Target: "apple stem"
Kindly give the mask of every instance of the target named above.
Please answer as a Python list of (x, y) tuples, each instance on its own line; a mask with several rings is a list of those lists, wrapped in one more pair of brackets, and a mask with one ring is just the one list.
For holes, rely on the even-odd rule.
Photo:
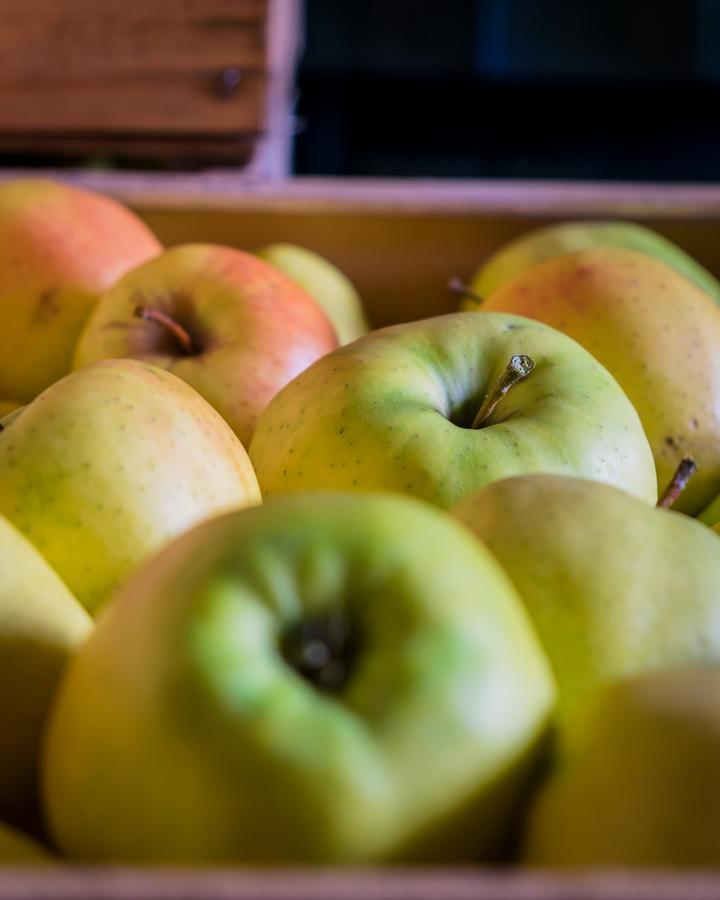
[(462, 298), (471, 299), (476, 305), (482, 305), (485, 299), (477, 293), (468, 285), (456, 276), (448, 278), (447, 287), (450, 292)]
[(667, 509), (671, 508), (678, 497), (686, 487), (690, 479), (695, 473), (697, 469), (697, 463), (689, 456), (685, 456), (679, 464), (670, 482), (665, 489), (657, 503), (657, 507)]
[(164, 328), (175, 337), (185, 353), (191, 356), (195, 351), (192, 339), (188, 331), (181, 325), (167, 314), (155, 308), (144, 306), (137, 306), (134, 311), (134, 316), (144, 320), (153, 322)]
[(503, 372), (487, 394), (471, 425), (471, 429), (478, 429), (484, 426), (500, 401), (515, 384), (529, 376), (536, 366), (531, 357), (524, 355), (513, 355)]

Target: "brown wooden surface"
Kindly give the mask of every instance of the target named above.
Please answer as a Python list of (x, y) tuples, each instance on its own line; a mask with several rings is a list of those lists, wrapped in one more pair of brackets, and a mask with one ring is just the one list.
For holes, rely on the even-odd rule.
[(2, 0), (0, 7), (0, 57), (2, 61), (2, 81), (7, 84), (22, 84), (35, 79), (51, 81), (61, 75), (65, 78), (123, 76), (136, 76), (139, 69), (157, 74), (210, 70), (232, 65), (260, 69), (264, 67), (265, 53), (263, 32), (267, 3), (262, 0), (91, 0)]
[[(291, 86), (299, 43), (299, 0), (39, 0), (1, 0), (0, 13), (0, 152), (57, 153), (74, 156), (102, 151), (119, 157), (187, 159), (187, 141), (194, 137), (199, 161), (244, 163), (248, 160), (247, 143), (257, 144), (260, 135), (270, 133), (286, 151), (292, 124), (290, 120)], [(236, 87), (222, 90), (222, 72), (234, 68), (240, 73)]]
[[(0, 130), (11, 133), (36, 132), (205, 132), (226, 133), (260, 129), (266, 58), (266, 4), (260, 0), (214, 0), (187, 2), (173, 0), (116, 0), (4, 0), (0, 6)], [(237, 66), (242, 74), (235, 94), (221, 97), (215, 89), (221, 73), (228, 66)]]
[(365, 872), (333, 870), (208, 870), (164, 871), (156, 869), (127, 870), (65, 868), (54, 871), (28, 870), (24, 871), (0, 870), (0, 899), (5, 900), (174, 900), (339, 900), (720, 900), (720, 873), (683, 874), (663, 872), (641, 874), (622, 872), (590, 872), (570, 874), (459, 869), (437, 870), (378, 870)]

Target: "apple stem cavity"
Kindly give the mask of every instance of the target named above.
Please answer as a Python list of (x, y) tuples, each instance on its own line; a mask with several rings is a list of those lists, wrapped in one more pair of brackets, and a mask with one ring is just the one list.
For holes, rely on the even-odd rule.
[(472, 300), (474, 305), (482, 305), (484, 301), (483, 297), (477, 293), (468, 285), (456, 276), (451, 276), (447, 283), (447, 287), (450, 292), (462, 298)]
[(678, 497), (684, 490), (697, 469), (697, 463), (689, 456), (685, 456), (679, 464), (670, 482), (665, 489), (657, 503), (657, 507), (667, 509), (671, 508)]
[(345, 612), (333, 611), (318, 614), (304, 619), (292, 627), (284, 636), (282, 650), (287, 663), (317, 688), (331, 692), (338, 692), (346, 684), (355, 661), (357, 649), (350, 621)]
[(535, 363), (531, 357), (524, 355), (513, 355), (503, 372), (487, 394), (471, 425), (471, 429), (479, 429), (485, 425), (500, 401), (514, 385), (528, 377), (535, 368)]
[(136, 307), (134, 311), (134, 316), (144, 320), (154, 322), (167, 330), (177, 341), (185, 354), (189, 356), (195, 354), (195, 349), (192, 338), (187, 330), (170, 316), (163, 312), (155, 308), (140, 305)]

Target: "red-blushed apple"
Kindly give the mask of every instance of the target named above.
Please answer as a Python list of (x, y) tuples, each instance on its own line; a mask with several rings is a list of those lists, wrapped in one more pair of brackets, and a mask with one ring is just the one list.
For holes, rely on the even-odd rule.
[(580, 343), (613, 375), (637, 411), (653, 452), (659, 487), (668, 483), (683, 456), (690, 454), (698, 465), (697, 473), (678, 500), (678, 510), (695, 516), (710, 504), (720, 489), (720, 308), (709, 294), (660, 259), (619, 247), (600, 247), (557, 256), (530, 268), (499, 288), (483, 303), (481, 310), (527, 316), (559, 330)]
[(206, 518), (260, 502), (259, 486), (245, 449), (224, 420), (197, 392), (172, 374), (135, 360), (116, 359), (98, 363), (64, 377), (4, 422), (0, 435), (0, 511), (31, 541), (90, 612), (96, 612), (111, 589), (123, 580), (138, 564), (172, 538)]
[(0, 397), (26, 402), (71, 370), (73, 351), (79, 335), (99, 296), (129, 269), (161, 252), (161, 245), (144, 223), (128, 209), (110, 198), (52, 181), (31, 179), (6, 182), (0, 186)]
[(228, 247), (198, 244), (176, 247), (127, 274), (100, 301), (79, 342), (75, 357), (76, 369), (104, 358), (129, 356), (169, 370), (195, 388), (222, 415), (247, 447), (258, 417), (276, 393), (310, 364), (337, 346), (336, 332), (320, 306), (298, 285), (281, 272), (255, 256)]

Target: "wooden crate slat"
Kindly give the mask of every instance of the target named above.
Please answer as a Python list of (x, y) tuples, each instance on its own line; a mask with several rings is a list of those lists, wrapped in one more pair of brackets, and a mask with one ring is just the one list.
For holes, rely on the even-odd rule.
[(411, 869), (326, 869), (309, 867), (305, 869), (211, 868), (192, 869), (59, 867), (55, 870), (8, 870), (0, 873), (0, 895), (5, 900), (230, 900), (406, 900), (720, 900), (720, 873), (710, 870), (705, 872), (596, 870), (559, 872), (521, 869), (430, 867)]
[(255, 71), (244, 76), (234, 96), (222, 98), (215, 92), (217, 72), (161, 77), (149, 82), (143, 75), (79, 81), (59, 79), (44, 85), (6, 85), (0, 81), (0, 131), (7, 133), (30, 132), (113, 132), (158, 134), (163, 132), (228, 134), (259, 130), (263, 120), (263, 103), (266, 73)]
[(0, 7), (0, 80), (7, 85), (43, 78), (72, 77), (99, 78), (121, 74), (132, 75), (141, 71), (150, 74), (187, 72), (231, 66), (261, 68), (265, 61), (265, 37), (266, 5), (258, 0), (210, 0), (205, 4), (166, 0), (141, 4), (116, 0), (96, 0), (91, 4), (73, 0), (31, 0), (28, 4), (15, 0), (4, 0)]

